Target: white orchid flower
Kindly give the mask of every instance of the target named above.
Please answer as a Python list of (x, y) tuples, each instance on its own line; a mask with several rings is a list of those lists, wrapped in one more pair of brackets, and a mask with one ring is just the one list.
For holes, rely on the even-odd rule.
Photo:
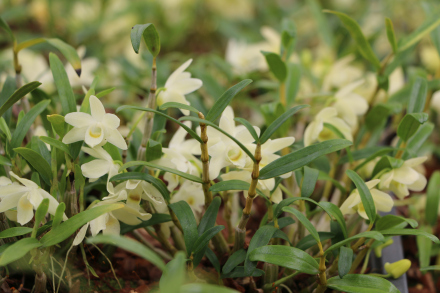
[(305, 130), (304, 135), (304, 145), (308, 146), (317, 141), (327, 141), (325, 140), (340, 138), (333, 131), (329, 129), (324, 127), (324, 123), (331, 124), (341, 132), (347, 140), (353, 141), (353, 139), (350, 126), (342, 119), (337, 117), (338, 111), (333, 107), (328, 107), (323, 109), (316, 115), (314, 120), (309, 124)]
[(351, 128), (352, 130), (356, 130), (358, 127), (358, 116), (364, 115), (368, 109), (368, 104), (366, 100), (361, 96), (353, 91), (357, 88), (364, 83), (364, 80), (360, 80), (349, 84), (340, 89), (336, 92), (335, 97), (336, 101), (333, 103), (333, 107), (336, 108), (339, 117), (343, 119)]
[(326, 91), (330, 91), (336, 88), (338, 89), (357, 80), (361, 78), (364, 72), (359, 68), (350, 64), (355, 59), (355, 55), (348, 55), (336, 61), (326, 75), (323, 82), (322, 90)]
[(82, 147), (82, 151), (98, 159), (96, 159), (82, 165), (81, 168), (84, 177), (89, 178), (90, 182), (96, 181), (96, 180), (105, 175), (108, 174), (107, 186), (107, 190), (111, 193), (113, 193), (113, 185), (109, 181), (110, 178), (118, 174), (120, 166), (119, 164), (115, 163), (113, 159), (100, 145), (94, 148)]
[[(264, 180), (258, 180), (257, 189), (261, 190), (271, 201), (275, 203), (279, 203), (282, 199), (282, 192), (278, 186), (271, 195), (271, 191), (275, 188), (275, 180), (276, 179), (272, 178)], [(239, 180), (247, 182), (250, 184), (252, 179), (251, 174), (253, 172), (245, 170), (241, 170), (239, 171), (231, 171), (227, 173), (221, 175), (221, 177), (224, 181), (231, 180)], [(248, 195), (248, 190), (243, 191), (245, 197), (249, 196)]]
[[(11, 171), (10, 175), (15, 178), (18, 182), (11, 183), (13, 181), (3, 176), (0, 181), (0, 196), (1, 200), (0, 205), (0, 212), (5, 212), (10, 209), (17, 208), (17, 222), (23, 225), (29, 222), (33, 217), (34, 213), (33, 211), (37, 209), (43, 199), (48, 198), (49, 200), (49, 204), (48, 213), (54, 215), (59, 204), (56, 199), (43, 189), (38, 186), (37, 184), (30, 180), (19, 177)], [(67, 220), (65, 213), (63, 216), (63, 220)]]
[(385, 173), (380, 176), (380, 180), (379, 189), (386, 191), (391, 191), (398, 197), (402, 199), (409, 194), (409, 190), (414, 191), (422, 191), (425, 187), (427, 183), (426, 177), (422, 174), (415, 170), (415, 166), (416, 167), (422, 164), (426, 161), (427, 157), (417, 157), (405, 161), (401, 167), (392, 170)]
[(198, 213), (202, 211), (204, 206), (205, 202), (204, 194), (201, 187), (201, 184), (196, 184), (189, 181), (185, 181), (180, 187), (178, 191), (174, 194), (171, 200), (171, 204), (182, 200), (187, 202), (193, 211)]
[(261, 53), (261, 46), (258, 44), (247, 44), (244, 42), (231, 39), (228, 43), (226, 50), (225, 58), (228, 63), (232, 65), (234, 72), (239, 75), (243, 75), (255, 71), (264, 71), (268, 69), (267, 63), (264, 57)]
[[(189, 105), (189, 103), (184, 96), (199, 89), (203, 84), (201, 80), (196, 78), (191, 78), (191, 74), (184, 71), (188, 68), (192, 61), (192, 59), (189, 59), (172, 73), (169, 77), (166, 82), (163, 90), (158, 93), (157, 100), (157, 105), (160, 106), (165, 103), (170, 102), (176, 102)], [(182, 113), (185, 115), (189, 115), (189, 111), (181, 109)]]
[[(89, 226), (92, 236), (96, 236), (101, 231), (105, 234), (111, 234), (120, 235), (120, 226), (119, 221), (120, 221), (128, 225), (137, 225), (149, 219), (153, 216), (151, 214), (147, 213), (139, 206), (139, 202), (136, 203), (127, 201), (124, 205), (124, 207), (102, 215), (89, 222), (82, 227), (74, 239), (73, 245), (77, 245), (82, 242), (86, 234), (88, 228)], [(116, 199), (103, 200), (91, 208), (95, 208), (95, 207), (118, 202), (122, 198), (127, 198), (126, 190), (121, 190)]]
[(76, 112), (70, 113), (65, 116), (65, 121), (74, 127), (63, 137), (63, 143), (68, 144), (83, 140), (91, 147), (101, 146), (108, 142), (123, 150), (127, 149), (127, 145), (124, 139), (117, 129), (120, 124), (120, 120), (115, 114), (106, 113), (103, 105), (97, 97), (92, 95), (90, 98), (90, 104), (91, 114), (80, 112)]
[[(391, 211), (394, 203), (390, 195), (375, 188), (374, 188), (380, 181), (379, 179), (375, 179), (365, 183), (370, 191), (375, 205), (376, 211), (380, 211), (387, 212)], [(357, 189), (355, 189), (340, 207), (342, 214), (353, 214), (358, 212), (361, 217), (368, 219), (365, 209), (362, 203), (361, 198)]]
[[(200, 152), (200, 144), (194, 139), (184, 140), (187, 133), (185, 129), (180, 126), (170, 141), (168, 148), (161, 148), (164, 155), (163, 157), (153, 162), (153, 163), (167, 167), (196, 176), (200, 176), (200, 171), (202, 167), (200, 160), (193, 156), (192, 153)], [(168, 182), (167, 187), (170, 192), (174, 190), (179, 184), (182, 179), (180, 176), (167, 172), (164, 176), (164, 179)], [(190, 128), (191, 126), (191, 121), (187, 121), (183, 123)]]

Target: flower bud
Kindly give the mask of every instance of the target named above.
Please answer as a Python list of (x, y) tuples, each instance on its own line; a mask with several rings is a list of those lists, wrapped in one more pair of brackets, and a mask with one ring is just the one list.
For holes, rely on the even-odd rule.
[(374, 250), (376, 257), (380, 258), (381, 256), (382, 258), (382, 252), (383, 248), (384, 248), (390, 245), (394, 242), (392, 238), (390, 239), (384, 243), (374, 248)]
[(392, 263), (386, 263), (384, 267), (386, 272), (396, 279), (400, 277), (408, 271), (411, 265), (411, 261), (407, 259), (402, 259), (402, 260)]

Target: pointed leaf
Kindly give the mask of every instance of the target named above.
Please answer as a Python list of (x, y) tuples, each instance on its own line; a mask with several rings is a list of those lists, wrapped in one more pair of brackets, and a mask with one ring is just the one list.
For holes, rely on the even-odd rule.
[(132, 27), (130, 38), (131, 36), (131, 42), (134, 50), (138, 55), (141, 41), (142, 37), (143, 38), (148, 49), (155, 59), (160, 51), (160, 40), (159, 35), (154, 25), (150, 23), (145, 24), (138, 24)]
[(62, 111), (63, 115), (73, 112), (77, 112), (76, 105), (76, 100), (66, 72), (64, 67), (58, 56), (51, 52), (49, 55), (50, 66), (54, 80), (59, 96), (60, 101), (62, 106)]
[(196, 220), (192, 211), (192, 210), (186, 201), (181, 201), (168, 205), (173, 210), (177, 217), (182, 227), (183, 231), (184, 239), (188, 257), (191, 255), (195, 243), (199, 237), (198, 235), (197, 226)]
[(42, 244), (35, 238), (24, 238), (20, 240), (7, 247), (3, 253), (1, 254), (0, 261), (0, 266), (5, 266), (23, 257), (29, 252), (33, 249), (42, 246)]
[(51, 167), (47, 161), (38, 153), (31, 149), (20, 147), (18, 148), (14, 148), (14, 151), (21, 155), (35, 170), (37, 170), (44, 180), (50, 187), (51, 184), (51, 177), (52, 179)]
[(0, 116), (1, 116), (18, 101), (29, 93), (41, 85), (41, 83), (36, 81), (33, 81), (23, 86), (15, 91), (0, 108)]

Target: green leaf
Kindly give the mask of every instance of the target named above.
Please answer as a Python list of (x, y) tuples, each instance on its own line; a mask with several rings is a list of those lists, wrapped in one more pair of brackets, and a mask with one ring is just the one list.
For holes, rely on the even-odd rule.
[(199, 136), (190, 128), (178, 120), (175, 119), (163, 113), (162, 112), (147, 108), (140, 107), (136, 106), (124, 105), (125, 106), (121, 106), (116, 109), (116, 113), (126, 109), (140, 110), (142, 111), (151, 112), (164, 117), (178, 124), (182, 127), (195, 139), (201, 143), (203, 143), (203, 142)]
[(314, 238), (317, 242), (320, 242), (319, 234), (313, 224), (308, 220), (306, 216), (296, 209), (292, 207), (285, 207), (281, 209), (285, 212), (292, 213), (303, 225), (309, 232)]
[(42, 136), (41, 135), (40, 140), (54, 147), (59, 149), (71, 157), (69, 146), (56, 139), (49, 137)]
[(35, 215), (35, 220), (33, 229), (31, 237), (34, 238), (36, 238), (38, 227), (45, 217), (48, 211), (49, 207), (49, 200), (50, 199), (46, 198), (44, 199), (43, 199), (36, 210)]
[(112, 88), (107, 89), (100, 92), (95, 95), (98, 99), (106, 95), (111, 93), (112, 92), (116, 89), (116, 87), (112, 87)]
[(48, 247), (59, 243), (63, 241), (75, 233), (76, 230), (80, 228), (87, 223), (96, 218), (104, 214), (123, 207), (124, 205), (120, 203), (114, 203), (95, 207), (77, 214), (73, 216), (66, 221), (62, 223), (56, 228), (53, 229), (42, 237), (40, 241), (44, 247)]
[(425, 210), (425, 216), (427, 223), (434, 228), (437, 226), (438, 212), (440, 201), (440, 171), (435, 171), (431, 176), (427, 188), (427, 194)]
[(225, 108), (229, 105), (232, 100), (241, 90), (252, 82), (252, 80), (248, 79), (246, 79), (228, 89), (226, 92), (224, 92), (220, 98), (218, 98), (207, 114), (205, 119), (211, 122), (214, 122), (223, 112)]
[(416, 132), (420, 126), (426, 122), (428, 118), (428, 114), (424, 113), (408, 113), (410, 114), (406, 114), (399, 124), (398, 128), (397, 129), (397, 135), (405, 142), (409, 140)]
[(429, 33), (433, 30), (440, 25), (440, 18), (438, 18), (438, 15), (439, 14), (435, 13), (429, 17), (424, 23), (413, 32), (409, 35), (401, 39), (398, 44), (399, 49), (399, 53), (409, 48), (413, 45), (415, 44), (422, 39), (425, 35)]
[(387, 120), (389, 115), (393, 112), (394, 104), (383, 104), (379, 103), (381, 104), (377, 104), (369, 111), (368, 112), (366, 116), (365, 123), (366, 126), (369, 131), (373, 131), (382, 126), (386, 120)]
[(12, 166), (12, 164), (10, 160), (6, 157), (2, 156), (0, 156), (0, 165)]
[(357, 44), (358, 49), (363, 57), (368, 61), (374, 66), (376, 70), (379, 70), (381, 67), (380, 61), (374, 53), (370, 45), (362, 32), (360, 27), (355, 20), (354, 20), (347, 15), (343, 13), (329, 10), (324, 10), (324, 12), (331, 13), (337, 15), (349, 32), (351, 36)]
[(265, 225), (258, 229), (252, 238), (249, 244), (248, 251), (247, 249), (247, 254), (244, 265), (245, 271), (245, 273), (249, 276), (251, 275), (253, 270), (257, 267), (257, 261), (252, 262), (249, 258), (252, 252), (256, 249), (260, 247), (268, 244), (270, 240), (278, 229), (273, 226)]
[(242, 118), (236, 117), (238, 118), (234, 118), (234, 120), (240, 123), (246, 127), (249, 132), (252, 136), (255, 141), (255, 142), (259, 142), (259, 138), (257, 133), (254, 127), (246, 120)]
[(287, 74), (287, 67), (285, 63), (281, 58), (280, 55), (272, 52), (261, 51), (265, 58), (270, 70), (278, 80), (278, 81), (282, 83), (286, 80)]
[[(240, 180), (228, 180), (224, 181), (221, 181), (216, 183), (210, 187), (210, 191), (217, 193), (224, 191), (231, 191), (235, 190), (239, 191), (243, 190), (247, 191), (248, 189), (249, 191), (250, 183)], [(266, 199), (267, 199), (266, 195), (260, 190), (258, 188), (256, 193)]]
[(72, 112), (76, 112), (76, 100), (66, 72), (64, 67), (58, 56), (51, 52), (49, 55), (50, 66), (54, 80), (59, 95), (60, 103), (61, 101), (62, 111), (63, 115), (65, 115)]
[(52, 173), (51, 172), (51, 167), (47, 161), (38, 153), (31, 149), (20, 147), (18, 148), (14, 148), (14, 151), (21, 155), (33, 168), (35, 168), (42, 177), (46, 183), (50, 186), (51, 184)]
[(0, 108), (0, 116), (4, 116), (2, 115), (17, 102), (22, 98), (35, 89), (41, 85), (41, 83), (36, 81), (27, 84), (16, 90), (7, 100)]
[(161, 110), (165, 110), (169, 108), (175, 108), (188, 110), (197, 114), (200, 112), (195, 108), (189, 105), (184, 104), (175, 102), (169, 102), (165, 103), (158, 108)]
[(48, 121), (52, 124), (52, 126), (55, 131), (60, 137), (61, 138), (63, 138), (66, 133), (65, 122), (64, 116), (62, 116), (57, 114), (53, 114), (47, 116)]
[(386, 229), (379, 232), (385, 236), (393, 236), (406, 235), (410, 235), (423, 236), (429, 238), (429, 239), (437, 244), (440, 244), (440, 240), (435, 236), (427, 232), (415, 229), (394, 228), (390, 229)]
[[(237, 266), (229, 273), (225, 274), (221, 274), (221, 278), (223, 279), (228, 278), (241, 278), (249, 276), (245, 271), (245, 268), (242, 266)], [(262, 276), (265, 272), (264, 271), (259, 269), (255, 269), (252, 273), (252, 277), (258, 277)]]
[(440, 265), (434, 265), (432, 266), (425, 267), (423, 268), (418, 269), (423, 272), (423, 271), (436, 270), (440, 270)]
[(387, 280), (383, 278), (374, 276), (353, 274), (348, 274), (342, 280), (339, 276), (331, 278), (327, 281), (327, 287), (332, 289), (349, 293), (401, 293), (392, 283)]
[(138, 24), (132, 27), (130, 38), (131, 36), (131, 42), (134, 50), (138, 55), (142, 36), (148, 49), (155, 59), (160, 51), (160, 40), (159, 35), (154, 25), (150, 23), (145, 24)]
[(282, 21), (282, 28), (281, 43), (284, 49), (284, 50), (289, 51), (289, 50), (291, 46), (294, 42), (297, 33), (295, 23), (289, 19), (285, 18)]
[(64, 202), (61, 202), (58, 206), (55, 213), (52, 223), (52, 229), (54, 229), (58, 227), (61, 223), (63, 219), (64, 213), (66, 206)]
[(205, 232), (210, 229), (214, 227), (217, 217), (218, 212), (221, 204), (221, 197), (217, 196), (216, 196), (206, 210), (198, 226), (198, 235), (200, 236)]
[(281, 125), (293, 115), (300, 110), (304, 108), (309, 107), (308, 105), (300, 105), (298, 106), (292, 107), (292, 108), (288, 110), (269, 125), (265, 131), (264, 131), (260, 137), (260, 144), (264, 144), (277, 130)]
[[(282, 217), (278, 219), (278, 223), (279, 229), (284, 229), (282, 228), (286, 227), (296, 222), (295, 221), (293, 218), (289, 217)], [(272, 221), (268, 223), (265, 225), (269, 225), (274, 226), (274, 221)]]
[(288, 71), (287, 79), (286, 80), (286, 88), (285, 93), (287, 101), (287, 105), (292, 105), (294, 102), (300, 87), (300, 82), (302, 74), (301, 66), (297, 64), (292, 63), (288, 63), (287, 67)]
[(392, 22), (390, 18), (385, 18), (385, 23), (386, 27), (387, 37), (392, 49), (393, 53), (396, 54), (398, 50), (397, 42), (395, 34), (394, 29)]
[(213, 251), (208, 247), (205, 254), (208, 259), (211, 263), (217, 272), (220, 273), (220, 263), (217, 257)]
[(402, 159), (398, 159), (390, 156), (384, 156), (377, 162), (374, 169), (373, 170), (372, 176), (374, 177), (382, 171), (382, 170), (387, 169), (394, 169), (398, 168), (402, 166), (404, 162)]
[(375, 223), (374, 222), (376, 218), (376, 211), (375, 204), (373, 198), (369, 189), (361, 177), (355, 172), (351, 170), (347, 170), (346, 173), (348, 177), (352, 180), (356, 187), (358, 191), (360, 196), (366, 213), (371, 223)]
[(341, 246), (340, 249), (338, 264), (338, 269), (339, 277), (342, 278), (349, 273), (350, 270), (352, 265), (353, 257), (353, 250), (350, 248), (346, 248), (348, 247)]
[(1, 254), (0, 261), (0, 266), (5, 266), (23, 257), (30, 251), (35, 248), (42, 246), (42, 244), (35, 238), (25, 238), (18, 241), (7, 247), (3, 253)]
[(333, 250), (350, 243), (354, 240), (362, 238), (368, 238), (375, 239), (375, 240), (383, 242), (385, 239), (383, 234), (382, 236), (382, 230), (380, 233), (376, 231), (366, 231), (345, 239), (342, 241), (336, 243), (331, 246), (325, 250), (325, 255), (326, 255)]
[(325, 16), (323, 12), (322, 6), (318, 0), (307, 0), (307, 3), (311, 11), (311, 13), (317, 25), (317, 31), (325, 42), (329, 48), (333, 48), (335, 43), (334, 38), (334, 34), (332, 31), (332, 25), (330, 25)]
[[(317, 245), (317, 242), (313, 236), (314, 235), (309, 234), (301, 239), (297, 244), (296, 247), (297, 248), (304, 251), (309, 248), (315, 245)], [(318, 232), (321, 242), (325, 241), (326, 240), (334, 238), (336, 234), (331, 232)]]
[[(430, 262), (432, 246), (432, 242), (427, 238), (422, 236), (416, 236), (416, 240), (418, 252), (418, 256), (420, 267), (425, 267), (429, 266)], [(432, 228), (428, 226), (423, 226), (419, 228), (424, 231), (430, 233)]]
[(193, 245), (192, 252), (197, 253), (205, 248), (208, 244), (211, 239), (218, 233), (225, 228), (224, 226), (220, 225), (208, 229), (201, 235), (199, 236), (197, 240)]
[(218, 126), (216, 125), (212, 122), (198, 118), (190, 116), (185, 116), (178, 119), (181, 120), (193, 121), (195, 122), (204, 123), (207, 125), (212, 127), (225, 135), (235, 142), (254, 162), (255, 160), (255, 159), (253, 155), (242, 143), (229, 133), (225, 131)]
[(192, 210), (186, 201), (181, 201), (168, 205), (173, 210), (177, 217), (182, 227), (183, 231), (184, 239), (188, 257), (191, 255), (195, 243), (199, 237), (196, 220), (192, 211)]
[(428, 87), (426, 78), (425, 78), (418, 76), (413, 83), (412, 86), (411, 92), (408, 104), (407, 113), (418, 113), (423, 112), (425, 105)]
[(380, 232), (383, 230), (386, 230), (397, 226), (405, 222), (408, 224), (410, 224), (412, 228), (416, 228), (418, 225), (417, 221), (413, 219), (408, 219), (400, 216), (392, 215), (385, 215), (378, 220), (375, 225), (376, 230)]
[(5, 30), (10, 37), (12, 41), (15, 41), (15, 37), (11, 30), (9, 26), (4, 20), (1, 16), (0, 19), (0, 27)]
[(146, 161), (150, 162), (161, 158), (163, 153), (162, 152), (162, 147), (161, 143), (158, 142), (151, 139), (149, 139), (147, 148), (146, 153)]
[(224, 274), (228, 274), (229, 273), (236, 267), (241, 263), (244, 262), (246, 257), (247, 253), (244, 249), (240, 249), (232, 254), (227, 260), (222, 269), (222, 273)]
[(153, 226), (154, 225), (172, 221), (172, 217), (168, 214), (164, 214), (154, 213), (150, 219), (141, 223), (137, 225), (128, 225), (123, 223), (119, 223), (121, 224), (121, 234), (125, 234), (134, 230), (141, 228), (145, 228), (149, 226)]
[(0, 239), (8, 238), (17, 236), (21, 236), (32, 232), (32, 228), (26, 227), (14, 227), (10, 228), (0, 232)]
[[(355, 168), (354, 171), (357, 171), (370, 162), (376, 158), (387, 154), (394, 150), (394, 148), (390, 147), (388, 148), (384, 148), (379, 150), (375, 152), (364, 160), (364, 161)], [(383, 163), (386, 165), (391, 165), (391, 162), (387, 157), (386, 162)], [(397, 158), (396, 160), (398, 160)], [(377, 164), (376, 165), (377, 167)], [(374, 175), (373, 176), (374, 178)]]
[(250, 255), (250, 260), (255, 261), (261, 261), (277, 265), (304, 273), (314, 275), (319, 273), (319, 266), (317, 262), (313, 257), (301, 250), (297, 248), (287, 246), (275, 245), (270, 245), (266, 246), (260, 247), (252, 251)]
[(87, 239), (86, 243), (92, 244), (98, 244), (100, 243), (113, 245), (135, 254), (147, 260), (163, 271), (165, 270), (165, 264), (161, 258), (154, 252), (142, 244), (130, 238), (118, 235), (101, 235), (103, 234)]
[(301, 197), (310, 197), (312, 194), (315, 188), (315, 186), (319, 176), (319, 170), (311, 168), (304, 166), (304, 173), (303, 180), (301, 188)]
[(295, 170), (300, 168), (308, 164), (313, 161), (319, 157), (342, 149), (352, 145), (352, 142), (342, 139), (334, 139), (315, 144), (304, 148), (284, 156), (270, 163), (260, 170), (260, 174), (259, 179), (262, 180), (271, 178), (276, 177)]
[(170, 193), (167, 188), (163, 181), (148, 174), (139, 172), (128, 172), (124, 173), (118, 174), (110, 178), (110, 181), (114, 182), (115, 181), (137, 180), (143, 180), (147, 182), (152, 184), (161, 194), (167, 203), (169, 203), (170, 199)]
[(199, 177), (198, 177), (170, 168), (144, 161), (131, 161), (121, 166), (119, 170), (120, 172), (128, 168), (135, 166), (139, 166), (139, 165), (157, 169), (177, 175), (191, 181), (199, 183), (203, 183), (203, 180)]
[(179, 292), (182, 293), (204, 293), (208, 292), (213, 293), (238, 293), (239, 291), (229, 288), (222, 286), (215, 285), (203, 283), (193, 283), (189, 284), (186, 284), (181, 287)]
[(434, 124), (430, 122), (425, 122), (427, 123), (422, 124), (416, 132), (408, 141), (406, 147), (406, 149), (408, 153), (415, 154), (421, 147), (425, 141), (429, 138), (431, 134), (434, 129)]
[(163, 273), (160, 279), (159, 284), (160, 292), (180, 293), (180, 288), (185, 281), (186, 271), (186, 262), (187, 260), (185, 255), (182, 251), (178, 251), (174, 257), (174, 259), (167, 263), (166, 268)]

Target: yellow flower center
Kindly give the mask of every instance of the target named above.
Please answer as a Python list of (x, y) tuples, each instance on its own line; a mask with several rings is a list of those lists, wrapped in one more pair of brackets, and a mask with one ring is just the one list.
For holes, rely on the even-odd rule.
[(193, 197), (189, 197), (187, 200), (187, 202), (191, 207), (195, 202), (195, 201)]
[(141, 199), (140, 195), (136, 194), (130, 194), (129, 197), (131, 200), (136, 202), (140, 201), (140, 197)]
[(89, 133), (91, 137), (95, 138), (99, 138), (101, 135), (102, 131), (101, 127), (100, 127), (96, 125), (91, 127), (90, 128)]
[(228, 156), (231, 161), (237, 161), (241, 158), (242, 154), (243, 153), (239, 150), (235, 148), (228, 150)]

